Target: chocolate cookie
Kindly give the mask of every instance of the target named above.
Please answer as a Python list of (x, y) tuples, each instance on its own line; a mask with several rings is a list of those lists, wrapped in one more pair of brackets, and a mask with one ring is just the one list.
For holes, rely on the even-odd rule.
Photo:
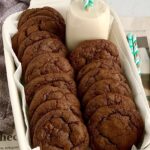
[(60, 23), (53, 19), (49, 17), (45, 16), (36, 16), (32, 18), (31, 18), (22, 25), (18, 32), (19, 32), (18, 39), (18, 44), (19, 44), (28, 36), (32, 33), (38, 31), (47, 31), (56, 35), (63, 41), (64, 41), (65, 37), (65, 26), (62, 26)]
[(101, 95), (97, 96), (90, 101), (89, 102), (86, 106), (85, 109), (84, 115), (87, 120), (89, 120), (90, 117), (100, 108), (104, 107), (105, 106), (109, 106), (107, 107), (117, 105), (121, 107), (121, 108), (126, 107), (124, 108), (136, 109), (136, 107), (132, 99), (128, 97), (118, 94), (109, 93), (106, 95)]
[(124, 76), (119, 72), (112, 69), (113, 70), (108, 69), (110, 70), (106, 69), (96, 68), (95, 69), (88, 72), (81, 80), (79, 84), (78, 89), (79, 96), (83, 96), (88, 89), (96, 82), (104, 79), (110, 79), (118, 81), (122, 81), (125, 82), (126, 80)]
[(50, 38), (54, 38), (57, 39), (59, 38), (55, 35), (46, 31), (36, 31), (38, 32), (31, 33), (24, 41), (19, 44), (18, 52), (18, 56), (19, 60), (21, 60), (23, 55), (26, 48), (31, 45), (34, 44), (34, 43), (44, 39)]
[(67, 54), (67, 50), (61, 41), (57, 40), (59, 39), (47, 38), (49, 39), (40, 40), (40, 41), (35, 43), (32, 45), (27, 47), (24, 53), (21, 62), (22, 60), (22, 64), (23, 72), (25, 72), (27, 66), (32, 59), (37, 56), (41, 54), (50, 52), (51, 53), (58, 53), (63, 56), (65, 56)]
[(18, 25), (18, 28), (20, 28), (25, 22), (31, 18), (36, 17), (34, 16), (39, 16), (39, 15), (50, 17), (59, 22), (63, 25), (61, 26), (65, 26), (65, 22), (63, 18), (59, 12), (54, 9), (50, 7), (44, 7), (42, 8), (38, 8), (28, 9), (21, 14)]
[(51, 74), (43, 75), (34, 79), (25, 86), (25, 90), (26, 98), (27, 103), (30, 104), (33, 97), (37, 90), (41, 88), (46, 85), (50, 85), (56, 87), (62, 88), (63, 89), (67, 89), (72, 93), (76, 95), (76, 85), (73, 79), (65, 74), (65, 73), (55, 73)]
[(133, 109), (129, 110), (128, 108), (123, 109), (119, 106), (120, 107), (114, 107), (105, 106), (107, 107), (100, 108), (97, 110), (91, 118), (88, 125), (89, 132), (91, 140), (91, 146), (92, 150), (102, 150), (100, 149), (107, 150), (130, 150), (132, 146), (132, 145), (136, 145), (142, 137), (144, 125), (141, 117), (137, 110)]
[(67, 59), (63, 57), (58, 54), (52, 54), (48, 53), (46, 54), (42, 54), (32, 59), (32, 60), (29, 64), (26, 70), (25, 75), (25, 83), (27, 83), (33, 79), (39, 76), (51, 73), (65, 73), (71, 77), (73, 78), (74, 76), (74, 72), (72, 67), (69, 63)]
[(42, 116), (43, 116), (47, 113), (54, 110), (64, 110), (71, 111), (71, 112), (82, 120), (81, 114), (80, 110), (76, 107), (74, 107), (67, 102), (68, 101), (60, 100), (49, 100), (51, 101), (47, 101), (41, 104), (35, 111), (30, 122), (30, 127), (32, 132), (33, 130), (34, 132), (35, 126), (40, 118), (42, 118)]
[(79, 81), (83, 76), (89, 72), (89, 71), (94, 70), (97, 68), (112, 70), (112, 69), (117, 71), (122, 72), (121, 66), (117, 63), (116, 64), (113, 60), (109, 60), (102, 59), (94, 61), (93, 62), (84, 66), (78, 73), (77, 77), (77, 81)]
[(29, 117), (30, 119), (33, 115), (33, 114), (35, 111), (40, 105), (41, 104), (47, 101), (54, 100), (64, 101), (66, 102), (67, 100), (68, 105), (71, 105), (74, 110), (80, 110), (80, 104), (78, 100), (70, 91), (66, 89), (62, 89), (57, 87), (55, 87), (48, 85), (46, 85), (44, 86), (38, 90), (36, 92), (33, 98), (29, 107)]
[[(41, 21), (41, 23), (39, 24), (34, 24), (31, 26), (26, 25), (25, 27), (20, 28), (17, 34), (16, 33), (12, 39), (12, 41), (14, 44), (12, 45), (16, 46), (13, 48), (17, 48), (14, 50), (17, 51), (19, 47), (20, 44), (32, 33), (39, 31), (46, 31), (50, 33), (52, 33), (58, 35), (54, 32), (57, 32), (54, 30), (58, 30), (54, 28), (57, 28), (58, 25), (55, 24), (58, 24), (53, 21), (45, 22), (47, 21)], [(65, 36), (62, 40), (64, 43), (64, 40)], [(61, 40), (62, 37), (59, 36)]]
[(87, 64), (91, 63), (93, 61), (101, 59), (112, 60), (115, 62), (119, 63), (119, 56), (117, 48), (113, 43), (107, 40), (102, 40), (102, 39), (100, 40), (88, 40), (80, 43), (78, 47), (70, 54), (70, 60), (75, 70), (79, 70), (84, 66)]
[(77, 150), (75, 149), (83, 150), (87, 150), (89, 145), (89, 138), (87, 130), (85, 126), (80, 120), (79, 118), (74, 115), (69, 111), (63, 110), (54, 110), (56, 111), (52, 111), (43, 116), (37, 123), (34, 131), (33, 142), (33, 147), (40, 146), (41, 149), (44, 150), (58, 150), (62, 149), (67, 150)]
[(132, 97), (132, 93), (129, 87), (125, 82), (119, 81), (108, 79), (106, 80), (102, 80), (97, 82), (91, 86), (85, 94), (82, 100), (82, 102), (84, 106), (92, 99), (97, 96), (102, 94), (106, 94), (106, 96), (108, 92), (111, 93), (116, 93), (121, 94), (125, 96)]

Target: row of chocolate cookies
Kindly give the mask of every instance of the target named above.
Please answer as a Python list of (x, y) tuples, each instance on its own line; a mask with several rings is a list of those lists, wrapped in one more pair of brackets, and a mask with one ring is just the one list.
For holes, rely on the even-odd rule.
[(52, 8), (48, 7), (43, 7), (45, 8), (29, 9), (22, 13), (19, 20), (18, 27), (18, 33), (12, 38), (12, 42), (15, 52), (22, 64), (23, 74), (23, 79), (25, 84), (25, 88), (26, 100), (29, 107), (29, 120), (31, 135), (31, 140), (33, 147), (39, 146), (43, 150), (50, 150), (65, 149), (63, 150), (76, 149), (84, 150), (88, 149), (89, 144), (89, 140), (88, 133), (86, 127), (83, 122), (82, 116), (80, 110), (80, 104), (76, 96), (76, 85), (74, 81), (74, 71), (66, 57), (68, 52), (66, 48), (63, 43), (65, 39), (65, 25), (64, 21), (62, 17), (57, 11)]
[(131, 90), (121, 68), (118, 51), (115, 45), (111, 42), (107, 40), (88, 40), (80, 43), (78, 47), (72, 52), (70, 56), (70, 60), (76, 72), (77, 76), (76, 80), (78, 84), (78, 93), (81, 100), (82, 106), (83, 104), (84, 117), (87, 123), (88, 128), (90, 137), (90, 145), (93, 150), (130, 150), (133, 144), (137, 145), (140, 140), (141, 140), (144, 126), (141, 116), (138, 111), (133, 100), (133, 98)]

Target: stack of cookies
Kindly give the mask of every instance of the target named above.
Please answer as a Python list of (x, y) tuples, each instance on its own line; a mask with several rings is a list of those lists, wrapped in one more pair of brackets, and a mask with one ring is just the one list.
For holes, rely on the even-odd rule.
[(18, 31), (12, 39), (12, 45), (15, 52), (19, 59), (22, 64), (23, 80), (25, 87), (26, 100), (29, 107), (29, 120), (31, 135), (31, 141), (34, 147), (39, 146), (43, 150), (52, 150), (63, 149), (68, 150), (72, 149), (87, 150), (89, 146), (89, 139), (87, 130), (85, 125), (84, 125), (80, 109), (80, 104), (77, 98), (77, 92), (76, 85), (74, 81), (74, 71), (72, 67), (66, 57), (68, 52), (66, 48), (63, 44), (65, 40), (65, 23), (63, 18), (57, 11), (52, 8), (48, 7), (43, 7), (45, 8), (29, 9), (22, 13), (19, 20), (18, 27)]
[(115, 45), (111, 42), (107, 40), (89, 40), (80, 43), (76, 49), (70, 54), (70, 60), (76, 72), (77, 76), (76, 81), (78, 85), (78, 94), (82, 104), (84, 113), (84, 117), (87, 123), (89, 133), (90, 137), (90, 145), (93, 150), (130, 150), (133, 144), (137, 144), (141, 140), (143, 132), (143, 122), (141, 117), (135, 105), (132, 94), (131, 90), (121, 68), (118, 51)]

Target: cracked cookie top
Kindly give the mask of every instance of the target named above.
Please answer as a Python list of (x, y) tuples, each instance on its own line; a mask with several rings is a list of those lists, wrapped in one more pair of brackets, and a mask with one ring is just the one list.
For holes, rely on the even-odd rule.
[(67, 100), (68, 105), (70, 105), (75, 108), (80, 109), (80, 105), (79, 101), (76, 97), (76, 96), (72, 94), (69, 90), (65, 89), (63, 89), (56, 87), (48, 85), (45, 85), (45, 86), (41, 88), (38, 90), (37, 91), (34, 96), (29, 107), (29, 117), (30, 119), (37, 108), (38, 106), (39, 108), (40, 104), (44, 103), (44, 102), (53, 100), (62, 101), (66, 102)]
[(122, 71), (121, 66), (117, 63), (116, 63), (112, 60), (98, 59), (100, 60), (96, 60), (86, 65), (82, 68), (81, 69), (78, 73), (77, 77), (77, 81), (80, 81), (84, 75), (85, 75), (89, 72), (91, 71), (99, 68), (104, 69), (112, 70), (112, 69), (121, 73), (122, 73)]
[(25, 71), (27, 66), (32, 59), (37, 56), (41, 54), (48, 53), (55, 53), (59, 54), (58, 53), (62, 56), (66, 56), (67, 52), (67, 50), (61, 41), (57, 39), (49, 38), (47, 39), (41, 40), (35, 43), (30, 46), (27, 47), (24, 53), (21, 62), (22, 60), (22, 65), (23, 71)]
[(39, 119), (47, 113), (51, 111), (58, 110), (65, 110), (70, 111), (75, 115), (81, 119), (82, 122), (82, 116), (79, 108), (75, 107), (69, 103), (67, 102), (69, 101), (63, 100), (59, 100), (61, 99), (57, 100), (52, 99), (47, 101), (46, 101), (40, 104), (35, 111), (32, 117), (30, 123), (31, 135), (32, 137), (35, 127), (35, 126)]
[(41, 8), (38, 8), (28, 9), (22, 13), (19, 19), (18, 26), (19, 29), (25, 22), (31, 18), (35, 17), (36, 16), (43, 15), (41, 16), (46, 16), (52, 18), (52, 19), (57, 21), (61, 23), (59, 24), (62, 24), (62, 26), (65, 26), (65, 22), (61, 14), (57, 11), (51, 7), (45, 7)]
[(119, 94), (109, 93), (106, 95), (99, 95), (95, 97), (90, 101), (88, 103), (85, 108), (85, 112), (83, 113), (86, 115), (84, 115), (87, 120), (89, 120), (90, 117), (100, 108), (107, 106), (120, 106), (123, 110), (123, 108), (127, 109), (125, 108), (130, 109), (136, 109), (136, 107), (133, 100), (130, 98)]
[(96, 69), (90, 71), (83, 77), (82, 78), (80, 81), (78, 88), (79, 94), (81, 96), (83, 96), (88, 89), (95, 83), (98, 81), (106, 79), (111, 79), (113, 80), (126, 82), (126, 80), (124, 76), (119, 72), (115, 70), (111, 69), (107, 70), (109, 69), (94, 68)]
[(99, 39), (101, 40), (88, 40), (80, 43), (75, 50), (74, 49), (70, 55), (70, 60), (74, 69), (78, 71), (79, 70), (87, 64), (91, 63), (93, 61), (101, 59), (112, 60), (115, 62), (119, 63), (119, 56), (117, 48), (113, 43), (107, 40)]
[(57, 21), (49, 17), (41, 15), (37, 16), (36, 16), (32, 18), (31, 18), (24, 23), (20, 28), (18, 32), (19, 32), (18, 39), (18, 44), (20, 43), (28, 36), (32, 33), (36, 31), (47, 31), (51, 33), (55, 34), (63, 40), (61, 41), (64, 41), (65, 35), (65, 26), (63, 26)]
[(41, 149), (44, 150), (52, 149), (59, 150), (65, 150), (63, 149), (70, 150), (77, 150), (75, 149), (83, 150), (87, 150), (88, 148), (89, 138), (87, 130), (85, 126), (80, 120), (79, 118), (74, 115), (69, 111), (61, 110), (55, 110), (57, 111), (52, 111), (43, 116), (37, 123), (35, 129), (33, 139), (33, 147), (40, 146)]
[(59, 38), (55, 35), (46, 31), (36, 31), (38, 32), (34, 32), (30, 34), (26, 39), (25, 37), (25, 40), (20, 43), (18, 47), (18, 52), (17, 57), (18, 55), (19, 60), (21, 60), (25, 50), (26, 50), (27, 47), (35, 43), (35, 42), (39, 42), (38, 41), (50, 38), (54, 38), (57, 39)]
[(103, 149), (120, 150), (127, 150), (131, 149), (132, 145), (136, 145), (139, 141), (139, 139), (141, 139), (144, 127), (144, 125), (141, 117), (139, 113), (135, 109), (131, 109), (129, 110), (128, 108), (124, 109), (122, 107), (118, 106), (114, 106), (110, 107), (111, 106), (105, 106), (107, 107), (100, 108), (93, 114), (89, 122), (88, 126), (89, 132), (91, 139), (91, 146), (93, 150)]
[(125, 96), (132, 97), (132, 93), (130, 88), (129, 87), (127, 83), (120, 81), (118, 81), (109, 79), (107, 80), (102, 80), (95, 83), (91, 86), (85, 94), (82, 100), (82, 103), (85, 105), (92, 99), (97, 96), (100, 95), (104, 94), (107, 95), (107, 93), (117, 93)]
[(72, 93), (76, 95), (76, 85), (73, 79), (65, 74), (65, 73), (55, 73), (51, 74), (43, 75), (34, 79), (28, 83), (25, 87), (26, 100), (28, 104), (30, 104), (33, 97), (37, 90), (41, 88), (46, 85), (50, 85), (56, 87), (62, 88), (63, 89), (67, 89)]
[(73, 78), (74, 76), (74, 71), (72, 67), (67, 59), (63, 57), (58, 54), (54, 54), (47, 53), (43, 54), (42, 54), (32, 59), (32, 60), (29, 64), (26, 70), (25, 75), (25, 83), (27, 83), (33, 79), (39, 76), (51, 73), (65, 73), (69, 76)]

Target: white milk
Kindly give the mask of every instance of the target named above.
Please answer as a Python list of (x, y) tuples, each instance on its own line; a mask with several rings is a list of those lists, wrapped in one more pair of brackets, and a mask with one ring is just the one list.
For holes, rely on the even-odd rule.
[(70, 50), (72, 50), (82, 41), (92, 39), (107, 39), (108, 37), (109, 32), (110, 16), (110, 11), (106, 4), (101, 0), (95, 0), (94, 4), (95, 5), (87, 10), (84, 10), (83, 5), (84, 5), (82, 0), (72, 0), (69, 9), (67, 13), (66, 32), (66, 39), (67, 45)]

